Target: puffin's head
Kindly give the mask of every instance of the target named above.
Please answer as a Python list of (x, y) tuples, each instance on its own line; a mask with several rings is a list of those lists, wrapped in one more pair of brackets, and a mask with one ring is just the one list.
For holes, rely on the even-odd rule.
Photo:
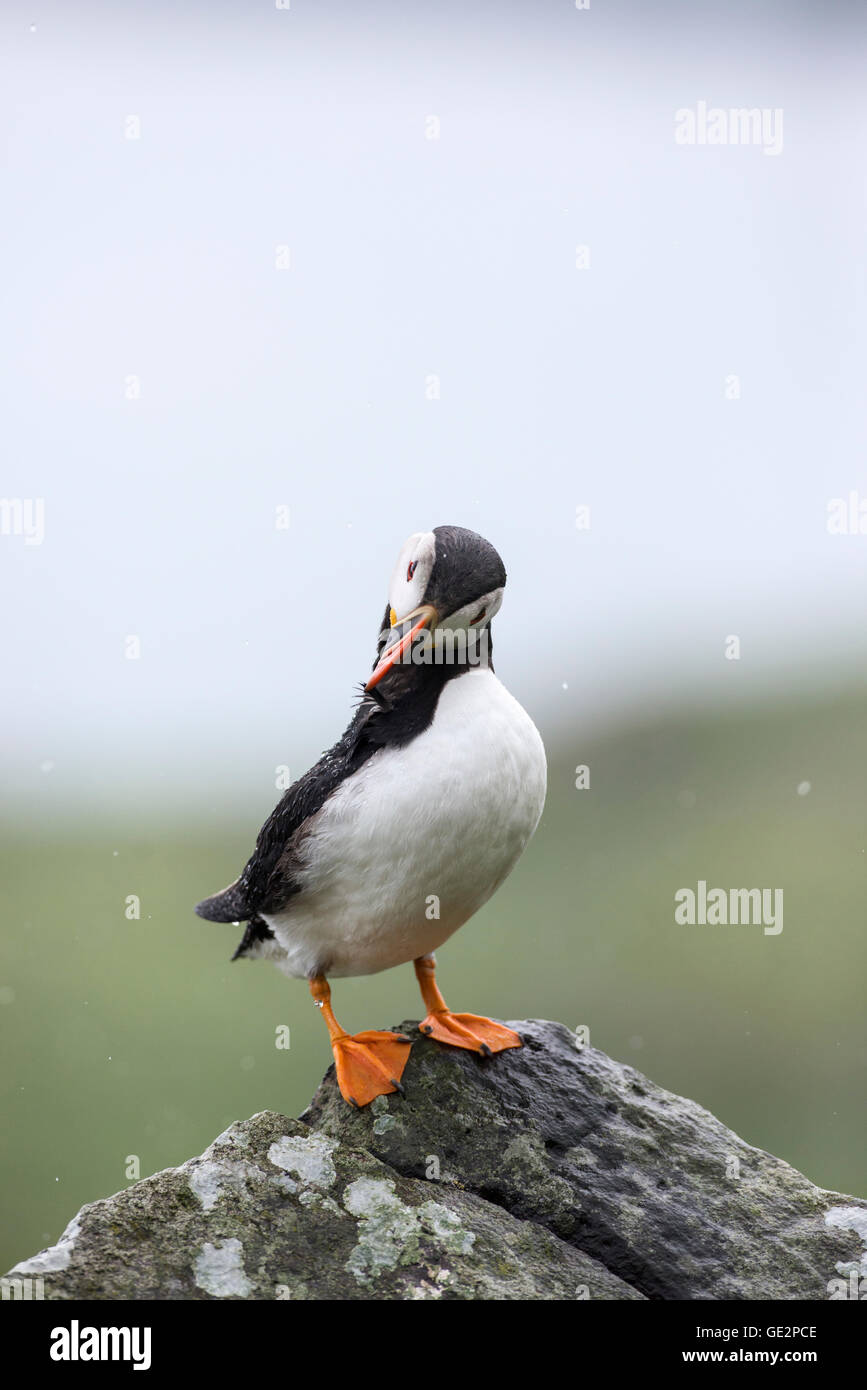
[(500, 556), (490, 543), (473, 531), (456, 526), (439, 526), (432, 531), (412, 534), (403, 545), (390, 581), (386, 611), (380, 634), (380, 656), (365, 689), (370, 691), (394, 665), (404, 657), (417, 635), (424, 629), (467, 633), (487, 628), (501, 604), (507, 574)]

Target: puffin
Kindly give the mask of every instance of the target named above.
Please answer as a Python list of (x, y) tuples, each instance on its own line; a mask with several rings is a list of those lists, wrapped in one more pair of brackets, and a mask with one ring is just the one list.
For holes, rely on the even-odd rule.
[(449, 1010), (436, 983), (436, 951), (487, 902), (510, 873), (538, 826), (546, 795), (546, 759), (542, 739), (530, 717), (494, 674), (490, 626), (502, 603), (507, 573), (495, 547), (476, 532), (455, 525), (412, 534), (401, 548), (391, 577), (373, 665), (344, 736), (285, 792), (258, 835), (253, 853), (237, 880), (194, 907), (198, 916), (214, 923), (247, 924), (233, 959), (268, 959), (289, 977), (304, 979), (329, 1031), (339, 1090), (346, 1101), (360, 1109), (381, 1095), (405, 1092), (401, 1081), (412, 1043), (404, 1033), (371, 1030), (350, 1035), (336, 1022), (328, 980), (372, 974), (412, 962), (427, 1013), (419, 1028), (423, 1038), (489, 1056), (523, 1046), (519, 1034), (495, 1020)]

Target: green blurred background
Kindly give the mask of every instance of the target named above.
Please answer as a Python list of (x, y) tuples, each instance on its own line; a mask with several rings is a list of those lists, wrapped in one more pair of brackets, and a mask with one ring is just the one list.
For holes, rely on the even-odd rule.
[[(519, 867), (491, 903), (440, 952), (440, 981), (452, 1006), (511, 1019), (538, 1015), (590, 1026), (592, 1043), (709, 1108), (751, 1143), (783, 1157), (824, 1187), (867, 1193), (864, 1090), (867, 1050), (864, 1027), (867, 704), (862, 695), (828, 695), (806, 702), (764, 701), (734, 712), (677, 713), (657, 722), (615, 727), (581, 739), (556, 724), (544, 729), (550, 762), (549, 798), (541, 826)], [(143, 1176), (197, 1154), (228, 1122), (269, 1107), (293, 1116), (304, 1108), (330, 1059), (325, 1031), (304, 987), (261, 962), (228, 964), (239, 932), (195, 919), (191, 904), (232, 877), (248, 854), (258, 821), (218, 830), (153, 822), (132, 833), (85, 822), (78, 833), (7, 834), (2, 869), (12, 924), (2, 943), (3, 1107), (2, 1166), (3, 1268), (55, 1239), (79, 1206), (124, 1186), (127, 1157), (138, 1155)], [(785, 930), (772, 938), (755, 926), (679, 926), (674, 923), (674, 891), (703, 878), (711, 885), (784, 888)], [(375, 977), (335, 983), (338, 1017), (352, 1031), (420, 1016), (410, 966)], [(130, 892), (141, 898), (141, 920), (126, 921), (123, 903)], [(576, 765), (590, 765), (590, 789), (574, 788)], [(278, 1024), (291, 1028), (290, 1051), (274, 1047)]]

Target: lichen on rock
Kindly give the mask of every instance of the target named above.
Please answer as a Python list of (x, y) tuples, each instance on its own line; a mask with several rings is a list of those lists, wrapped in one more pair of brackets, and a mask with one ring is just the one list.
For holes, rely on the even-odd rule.
[(839, 1297), (842, 1278), (867, 1272), (867, 1201), (822, 1191), (784, 1162), (746, 1144), (699, 1105), (670, 1093), (592, 1048), (575, 1049), (573, 1035), (559, 1023), (513, 1023), (525, 1046), (486, 1060), (420, 1038), (415, 1024), (400, 1025), (416, 1042), (403, 1077), (408, 1095), (382, 1097), (360, 1112), (344, 1105), (331, 1069), (300, 1121), (267, 1111), (230, 1126), (203, 1154), (81, 1209), (56, 1245), (18, 1264), (10, 1275), (40, 1274), (47, 1299), (469, 1300), (820, 1299)]

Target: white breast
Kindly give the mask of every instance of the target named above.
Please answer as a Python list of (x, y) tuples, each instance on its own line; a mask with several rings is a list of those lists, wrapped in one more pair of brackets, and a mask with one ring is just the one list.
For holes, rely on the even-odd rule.
[(541, 737), (527, 714), (488, 669), (476, 669), (446, 683), (430, 727), (403, 749), (386, 748), (374, 755), (329, 798), (304, 845), (306, 866), (300, 877), (302, 889), (283, 914), (265, 916), (286, 956), (275, 961), (289, 974), (302, 977), (321, 971), (335, 977), (369, 974), (401, 964), (437, 948), (484, 904), (511, 870), (536, 828), (546, 796), (546, 762)]

